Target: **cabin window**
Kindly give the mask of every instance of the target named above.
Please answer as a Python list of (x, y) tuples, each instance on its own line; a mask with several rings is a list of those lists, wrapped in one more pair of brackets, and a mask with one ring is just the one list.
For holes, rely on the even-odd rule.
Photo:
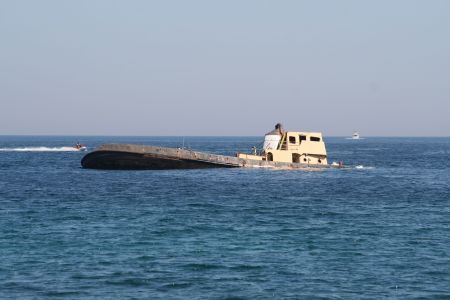
[(296, 142), (296, 137), (294, 136), (289, 136), (289, 143), (291, 144), (295, 144)]
[(308, 138), (304, 135), (300, 135), (299, 138), (301, 144), (301, 141), (304, 141)]
[(321, 139), (318, 137), (311, 136), (310, 139), (310, 141), (319, 142), (320, 142)]

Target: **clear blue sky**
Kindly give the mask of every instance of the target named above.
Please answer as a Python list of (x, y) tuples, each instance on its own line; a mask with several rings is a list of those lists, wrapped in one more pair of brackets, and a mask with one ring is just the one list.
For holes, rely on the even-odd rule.
[(288, 130), (320, 130), (326, 135), (349, 135), (356, 129), (364, 135), (450, 136), (450, 0), (298, 1), (118, 1), (6, 0), (0, 2), (0, 134), (141, 135), (261, 135), (271, 129), (276, 122), (282, 122)]

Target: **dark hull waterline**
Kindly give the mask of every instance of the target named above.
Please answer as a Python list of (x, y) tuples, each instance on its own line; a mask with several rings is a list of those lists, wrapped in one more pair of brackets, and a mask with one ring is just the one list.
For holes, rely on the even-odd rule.
[(161, 156), (156, 155), (114, 151), (97, 151), (89, 154), (84, 157), (81, 163), (84, 168), (98, 169), (127, 170), (153, 170), (176, 169), (198, 169), (224, 167), (237, 167), (239, 166), (227, 165), (223, 165), (211, 162), (179, 158), (175, 157)]

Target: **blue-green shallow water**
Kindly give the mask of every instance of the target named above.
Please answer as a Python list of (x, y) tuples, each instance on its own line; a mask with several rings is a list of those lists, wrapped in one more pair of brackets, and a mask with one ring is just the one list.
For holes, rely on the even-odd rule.
[[(25, 147), (62, 147), (76, 143), (73, 137), (0, 137), (0, 298), (97, 299), (101, 298), (192, 299), (299, 299), (319, 298), (342, 299), (450, 299), (450, 138), (373, 138), (357, 141), (335, 138), (326, 139), (330, 160), (341, 160), (353, 167), (345, 170), (303, 171), (280, 171), (257, 169), (223, 169), (155, 171), (102, 171), (81, 169), (82, 152), (19, 152), (11, 149)], [(260, 142), (259, 138), (188, 137), (184, 144), (194, 149), (227, 154), (248, 149)], [(182, 145), (182, 137), (88, 137), (79, 140), (91, 147), (106, 142), (122, 142), (174, 146)]]

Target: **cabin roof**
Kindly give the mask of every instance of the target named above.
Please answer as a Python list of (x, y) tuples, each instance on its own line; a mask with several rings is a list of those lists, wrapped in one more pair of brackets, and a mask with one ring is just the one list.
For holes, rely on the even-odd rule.
[(301, 132), (289, 131), (285, 133), (288, 135), (299, 135), (316, 136), (320, 136), (321, 138), (322, 134), (323, 133), (317, 132)]

